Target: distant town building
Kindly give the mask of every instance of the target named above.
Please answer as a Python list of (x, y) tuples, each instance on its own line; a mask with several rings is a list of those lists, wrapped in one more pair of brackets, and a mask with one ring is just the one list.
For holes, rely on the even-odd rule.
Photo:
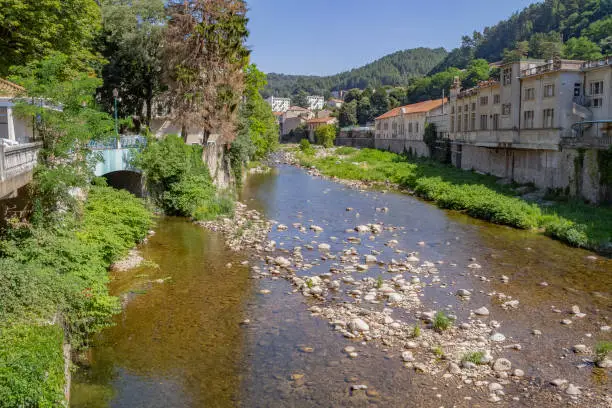
[(327, 106), (340, 109), (344, 102), (342, 100), (333, 98), (327, 101)]
[(291, 99), (289, 98), (284, 98), (272, 96), (271, 96), (265, 100), (271, 107), (273, 112), (284, 112), (288, 110), (290, 108), (291, 104)]
[(15, 115), (13, 110), (14, 106), (13, 100), (15, 97), (25, 95), (25, 89), (22, 87), (9, 81), (0, 78), (0, 139), (0, 143), (9, 145), (19, 143), (27, 143), (33, 139), (33, 132), (31, 122), (25, 120)]
[(309, 105), (309, 109), (312, 110), (319, 110), (323, 109), (325, 104), (325, 100), (323, 96), (311, 95), (306, 97)]
[(305, 108), (297, 106), (290, 106), (286, 111), (277, 116), (280, 129), (281, 136), (288, 135), (291, 131), (296, 129), (301, 125), (305, 125), (308, 120), (314, 118), (315, 114), (311, 111)]
[(411, 153), (420, 156), (429, 156), (430, 152), (428, 147), (424, 140), (425, 127), (430, 123), (435, 123), (439, 139), (447, 138), (446, 113), (448, 106), (448, 99), (436, 99), (399, 107), (393, 109), (375, 119), (375, 148), (394, 151), (398, 153)]

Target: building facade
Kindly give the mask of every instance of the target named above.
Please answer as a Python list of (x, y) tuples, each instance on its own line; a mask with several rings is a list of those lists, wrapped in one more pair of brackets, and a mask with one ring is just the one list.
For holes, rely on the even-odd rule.
[(332, 108), (341, 108), (344, 102), (342, 100), (333, 98), (327, 101), (327, 106), (331, 107)]
[(452, 161), (457, 167), (476, 170), (521, 183), (534, 183), (538, 188), (561, 189), (595, 202), (600, 201), (608, 193), (601, 190), (598, 172), (587, 172), (583, 169), (596, 167), (598, 150), (610, 145), (610, 118), (610, 83), (612, 66), (610, 60), (594, 63), (557, 59), (553, 61), (530, 60), (501, 65), (499, 80), (482, 82), (476, 87), (463, 90), (457, 78), (451, 89), (448, 120), (449, 138), (452, 143)]
[(428, 157), (430, 153), (430, 149), (424, 141), (425, 130), (428, 124), (433, 123), (441, 136), (445, 138), (448, 131), (448, 113), (448, 99), (431, 100), (395, 108), (376, 118), (375, 123), (375, 146), (379, 149), (392, 151), (398, 153), (408, 153)]
[(271, 107), (273, 112), (285, 112), (290, 108), (291, 104), (291, 99), (289, 98), (284, 98), (272, 96), (271, 96), (265, 100)]
[(291, 131), (296, 129), (300, 126), (306, 124), (306, 121), (315, 117), (314, 113), (308, 109), (297, 106), (290, 106), (285, 112), (278, 116), (278, 120), (280, 131), (281, 136), (288, 135)]
[(308, 133), (309, 140), (313, 143), (315, 142), (315, 133), (316, 129), (324, 125), (334, 125), (338, 123), (337, 118), (331, 117), (325, 117), (321, 118), (312, 118), (306, 122)]
[(324, 108), (325, 104), (325, 100), (323, 96), (311, 95), (306, 97), (309, 105), (309, 109), (312, 110), (320, 110)]

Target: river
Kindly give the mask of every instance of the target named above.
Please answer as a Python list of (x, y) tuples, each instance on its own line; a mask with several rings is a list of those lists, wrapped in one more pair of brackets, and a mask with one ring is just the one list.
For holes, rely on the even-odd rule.
[[(160, 218), (154, 235), (140, 249), (147, 263), (131, 271), (112, 273), (111, 292), (121, 297), (125, 310), (115, 318), (116, 325), (97, 335), (87, 364), (78, 369), (73, 379), (71, 407), (257, 407), (418, 406), (489, 406), (487, 390), (468, 387), (460, 380), (445, 381), (404, 368), (398, 351), (375, 342), (360, 342), (344, 338), (323, 319), (311, 316), (308, 309), (321, 302), (292, 292), (292, 284), (280, 278), (254, 279), (246, 262), (247, 253), (232, 253), (225, 247), (223, 237), (179, 218)], [(442, 284), (427, 284), (422, 291), (423, 308), (448, 308), (463, 322), (473, 309), (486, 305), (507, 339), (504, 344), (520, 343), (522, 350), (502, 349), (513, 365), (525, 371), (527, 382), (507, 381), (502, 406), (566, 406), (568, 399), (547, 383), (559, 377), (601, 396), (611, 392), (612, 384), (605, 372), (582, 363), (585, 356), (571, 352), (573, 344), (594, 345), (597, 340), (610, 340), (612, 336), (600, 328), (611, 324), (612, 261), (532, 233), (489, 224), (457, 213), (447, 212), (407, 195), (389, 192), (352, 190), (344, 185), (312, 177), (297, 168), (282, 166), (270, 174), (250, 176), (240, 200), (269, 218), (289, 226), (289, 230), (269, 232), (281, 250), (312, 241), (330, 243), (332, 252), (342, 251), (345, 232), (359, 224), (379, 222), (400, 228), (356, 245), (364, 253), (376, 247), (380, 261), (400, 256), (381, 244), (392, 237), (405, 249), (418, 252), (419, 259), (436, 262)], [(317, 223), (325, 229), (315, 237), (296, 232), (291, 223)], [(521, 302), (517, 309), (504, 310), (490, 293), (501, 292)], [(332, 260), (319, 259), (315, 250), (309, 252), (314, 269), (307, 274), (328, 272)], [(473, 292), (468, 303), (454, 295), (459, 287)], [(576, 304), (586, 316), (578, 319), (567, 312)], [(343, 349), (352, 344), (359, 357), (349, 359)], [(363, 276), (379, 277), (383, 269), (371, 268)], [(465, 267), (476, 260), (483, 268), (476, 272)], [(355, 384), (368, 385), (367, 392), (350, 389)], [(394, 318), (412, 319), (398, 311)], [(561, 319), (572, 319), (571, 325), (561, 325)], [(347, 301), (341, 296), (328, 302)], [(375, 211), (387, 206), (388, 212)], [(499, 278), (507, 275), (507, 284)], [(533, 335), (535, 328), (543, 335)]]

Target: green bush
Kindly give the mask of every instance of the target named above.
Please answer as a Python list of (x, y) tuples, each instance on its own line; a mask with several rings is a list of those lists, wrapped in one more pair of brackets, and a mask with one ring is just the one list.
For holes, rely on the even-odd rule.
[(315, 131), (315, 137), (316, 143), (323, 146), (328, 148), (333, 147), (337, 132), (337, 128), (335, 125), (328, 124), (317, 127)]
[(471, 352), (464, 355), (461, 360), (462, 362), (467, 361), (479, 365), (483, 364), (484, 353), (482, 352)]
[(306, 155), (310, 156), (314, 155), (315, 151), (313, 147), (311, 145), (308, 139), (305, 138), (300, 140), (300, 150)]
[(61, 328), (55, 325), (35, 326), (16, 325), (10, 328), (0, 329), (0, 408), (31, 407), (49, 408), (61, 406), (64, 399), (63, 390), (64, 384), (63, 333)]
[(354, 147), (343, 146), (336, 149), (335, 153), (339, 155), (347, 155), (355, 153), (357, 149), (353, 148)]
[(433, 321), (433, 326), (434, 330), (441, 332), (449, 329), (453, 324), (453, 319), (449, 318), (446, 313), (442, 311), (438, 311), (435, 315)]
[[(233, 208), (233, 204), (228, 204), (229, 197), (220, 198), (213, 184), (206, 165), (202, 159), (202, 148), (198, 146), (190, 146), (185, 144), (182, 139), (175, 135), (170, 135), (160, 141), (152, 142), (134, 159), (134, 164), (143, 170), (147, 181), (147, 185), (154, 201), (166, 214), (191, 217), (198, 220), (211, 219), (223, 214), (228, 214)], [(240, 166), (234, 169), (238, 177), (241, 170), (242, 155), (246, 153), (241, 150), (235, 150), (236, 159)]]

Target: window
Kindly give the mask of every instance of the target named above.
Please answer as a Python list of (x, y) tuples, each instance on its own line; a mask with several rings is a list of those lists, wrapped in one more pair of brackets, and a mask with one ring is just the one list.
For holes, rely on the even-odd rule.
[(462, 107), (460, 106), (458, 106), (458, 112), (461, 113), (462, 111)]
[(492, 126), (494, 130), (498, 130), (499, 128), (499, 119), (500, 115), (498, 114), (494, 114), (493, 117), (493, 121)]
[(467, 103), (464, 107), (464, 112), (468, 112), (469, 106)]
[(415, 132), (418, 133), (419, 131), (419, 124), (417, 121), (415, 124)]
[(574, 97), (579, 97), (581, 94), (581, 83), (575, 83), (574, 86)]
[(8, 124), (8, 111), (7, 107), (0, 107), (0, 124)]
[(384, 130), (388, 130), (388, 122), (385, 122), (384, 125)]
[(555, 88), (554, 84), (547, 84), (545, 85), (544, 86), (544, 97), (553, 97), (555, 93)]
[(511, 104), (503, 104), (502, 107), (502, 115), (510, 115), (511, 113)]
[(524, 111), (524, 128), (526, 129), (530, 129), (534, 128), (534, 111)]
[(413, 126), (412, 122), (409, 122), (408, 127), (408, 132), (411, 133), (413, 132)]
[(488, 96), (482, 96), (484, 97), (480, 97), (480, 105), (488, 105)]
[(554, 109), (544, 109), (543, 114), (543, 127), (546, 128), (551, 128), (553, 127)]
[(493, 104), (499, 104), (500, 102), (500, 96), (501, 95), (498, 94), (494, 95), (493, 100)]
[(450, 130), (451, 132), (455, 132), (455, 117), (454, 115), (449, 118), (451, 119), (450, 126)]
[(474, 110), (476, 110), (476, 104), (474, 101), (471, 105), (471, 109)]
[(603, 81), (596, 81), (590, 83), (590, 94), (593, 95), (598, 95), (603, 94)]
[(474, 112), (471, 113), (470, 130), (474, 131), (475, 129), (476, 131), (476, 113)]
[(462, 118), (460, 113), (457, 117), (457, 132), (459, 132), (461, 131), (462, 123)]
[(525, 93), (524, 100), (534, 100), (535, 98), (535, 88), (527, 88), (526, 90), (525, 88)]
[(511, 84), (512, 80), (512, 67), (506, 67), (508, 68), (504, 68), (503, 71), (502, 82), (504, 86), (509, 85)]
[(486, 115), (480, 115), (480, 129), (483, 130), (487, 130), (488, 126), (487, 119), (488, 121), (488, 116)]
[(601, 98), (593, 98), (592, 108), (601, 108), (603, 104), (603, 99)]
[(463, 129), (464, 131), (468, 131), (468, 114), (466, 113), (464, 113), (464, 118)]
[(455, 107), (454, 104), (451, 108), (451, 114), (455, 114)]

